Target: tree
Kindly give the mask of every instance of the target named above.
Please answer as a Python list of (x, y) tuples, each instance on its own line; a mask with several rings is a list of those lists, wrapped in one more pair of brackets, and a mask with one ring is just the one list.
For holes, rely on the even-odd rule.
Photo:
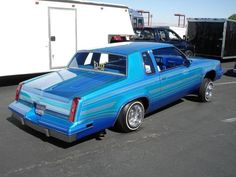
[(236, 14), (234, 14), (230, 16), (229, 19), (234, 20), (236, 20)]

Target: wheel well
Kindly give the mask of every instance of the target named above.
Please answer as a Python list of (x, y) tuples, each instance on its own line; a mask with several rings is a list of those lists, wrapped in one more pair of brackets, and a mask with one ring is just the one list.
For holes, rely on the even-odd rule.
[(210, 70), (212, 71), (207, 72), (204, 78), (207, 78), (212, 80), (213, 81), (214, 81), (216, 76), (216, 72), (214, 70)]
[(149, 105), (149, 100), (145, 97), (141, 97), (137, 99), (135, 99), (142, 102), (145, 109), (146, 111), (148, 109)]
[(119, 112), (119, 113), (116, 118), (114, 123), (113, 124), (114, 127), (122, 110), (126, 105), (133, 101), (138, 101), (142, 102), (144, 107), (145, 111), (147, 110), (149, 106), (149, 102), (148, 98), (144, 97), (140, 97), (138, 98), (133, 100), (126, 104), (122, 106)]

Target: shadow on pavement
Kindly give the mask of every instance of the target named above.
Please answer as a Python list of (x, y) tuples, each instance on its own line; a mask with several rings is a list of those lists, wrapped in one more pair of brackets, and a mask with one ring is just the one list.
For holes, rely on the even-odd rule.
[(102, 139), (98, 138), (98, 133), (96, 134), (91, 135), (74, 142), (70, 143), (67, 143), (52, 137), (46, 137), (46, 135), (31, 128), (27, 126), (22, 125), (18, 120), (12, 117), (8, 117), (7, 120), (8, 121), (25, 132), (35, 137), (40, 139), (45, 142), (47, 142), (61, 148), (66, 149), (74, 146), (77, 145), (86, 141), (92, 140), (93, 139), (100, 140)]
[(173, 107), (185, 101), (181, 99), (180, 99), (176, 101), (167, 105), (152, 112), (145, 115), (145, 119), (152, 115), (163, 111), (170, 108), (171, 107)]
[(233, 69), (229, 69), (231, 70), (227, 70), (224, 74), (225, 76), (232, 77), (236, 77), (236, 73), (233, 72)]
[(199, 95), (188, 95), (183, 98), (189, 101), (200, 103), (201, 103), (201, 101), (198, 96)]

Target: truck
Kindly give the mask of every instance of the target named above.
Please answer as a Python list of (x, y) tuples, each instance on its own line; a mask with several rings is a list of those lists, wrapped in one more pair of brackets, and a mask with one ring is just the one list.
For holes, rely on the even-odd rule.
[(185, 53), (186, 56), (191, 57), (189, 56), (194, 56), (194, 45), (184, 39), (181, 38), (177, 33), (172, 30), (171, 30), (169, 26), (159, 26), (155, 27), (144, 27), (144, 28), (140, 30), (140, 35), (135, 37), (133, 40), (134, 41), (145, 42), (149, 42), (168, 43), (172, 44), (175, 46), (184, 53)]
[(143, 15), (136, 10), (132, 9), (129, 9), (129, 12), (132, 25), (134, 29), (140, 29), (144, 27), (144, 19)]
[(195, 55), (202, 56), (211, 57), (219, 59), (231, 59), (236, 58), (236, 21), (227, 19), (219, 18), (213, 19), (215, 18), (189, 18), (188, 20), (187, 35), (188, 41), (195, 45)]
[(0, 34), (0, 45), (1, 49), (0, 58), (0, 78), (7, 76), (24, 75), (28, 74), (41, 73), (57, 70), (66, 66), (74, 53), (78, 50), (93, 48), (100, 46), (104, 46), (109, 43), (117, 37), (123, 37), (128, 38), (134, 34), (130, 19), (128, 6), (122, 5), (97, 2), (66, 0), (13, 0), (9, 1), (0, 1), (0, 19), (1, 23)]

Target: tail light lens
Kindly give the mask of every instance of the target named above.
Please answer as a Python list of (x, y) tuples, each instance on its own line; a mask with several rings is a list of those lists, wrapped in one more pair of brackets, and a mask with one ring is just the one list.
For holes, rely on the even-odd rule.
[(69, 121), (74, 122), (75, 118), (75, 116), (77, 108), (80, 98), (79, 97), (75, 97), (72, 102), (72, 104), (70, 112)]
[(23, 85), (23, 83), (21, 83), (17, 86), (16, 91), (15, 100), (18, 101), (19, 99), (21, 89)]
[(112, 40), (117, 41), (122, 41), (122, 37), (117, 35), (118, 36), (114, 36), (113, 35)]

